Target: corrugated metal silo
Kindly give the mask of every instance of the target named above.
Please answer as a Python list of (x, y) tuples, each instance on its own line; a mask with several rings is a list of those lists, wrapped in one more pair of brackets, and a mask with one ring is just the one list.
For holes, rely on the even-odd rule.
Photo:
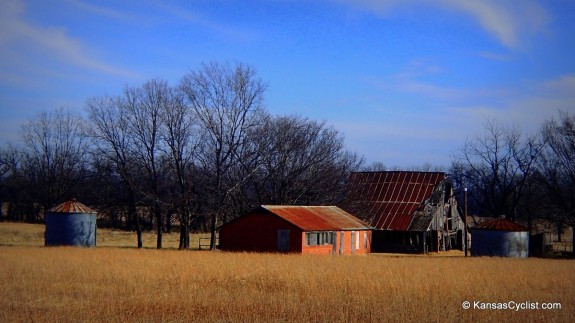
[(518, 257), (523, 258), (528, 257), (529, 249), (529, 234), (528, 229), (518, 224), (504, 218), (498, 218), (481, 223), (471, 229), (471, 252), (472, 256), (489, 256)]
[(45, 220), (46, 224), (45, 241), (45, 246), (56, 246), (63, 245), (92, 247), (96, 245), (96, 212), (78, 201), (73, 199), (57, 206), (49, 210), (46, 214)]

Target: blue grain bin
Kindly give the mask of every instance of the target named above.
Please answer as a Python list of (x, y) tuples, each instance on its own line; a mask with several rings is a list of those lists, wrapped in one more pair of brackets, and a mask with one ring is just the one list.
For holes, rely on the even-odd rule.
[(487, 221), (480, 224), (471, 229), (471, 252), (472, 256), (488, 256), (517, 257), (524, 258), (528, 257), (529, 251), (529, 233), (528, 229), (518, 224), (503, 218), (499, 218)]
[(45, 241), (45, 246), (78, 246), (91, 247), (96, 245), (96, 217), (97, 213), (83, 204), (73, 199), (57, 206), (51, 209), (46, 213), (45, 220), (46, 224)]

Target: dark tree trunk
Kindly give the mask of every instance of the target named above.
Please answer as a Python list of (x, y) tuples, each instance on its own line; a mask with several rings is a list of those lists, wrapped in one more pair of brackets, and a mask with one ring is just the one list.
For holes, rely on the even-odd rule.
[(172, 224), (171, 222), (172, 216), (171, 212), (168, 212), (166, 215), (166, 231), (168, 234), (172, 232)]
[(183, 211), (182, 217), (180, 225), (180, 237), (179, 250), (186, 250), (190, 249), (190, 243), (189, 239), (190, 231), (190, 218), (189, 214), (187, 210)]
[(210, 246), (210, 250), (216, 250), (216, 233), (217, 217), (217, 213), (214, 212), (212, 215), (211, 220), (211, 225), (210, 232), (211, 230)]
[(135, 222), (137, 237), (137, 246), (139, 249), (143, 248), (142, 231), (141, 227), (140, 218), (139, 214), (136, 212), (134, 212), (133, 217), (134, 218), (136, 223)]
[(159, 207), (156, 202), (155, 208), (154, 206), (155, 211), (154, 212), (156, 217), (157, 225), (157, 249), (162, 249), (162, 245), (163, 225), (163, 221), (161, 212)]
[(575, 259), (575, 225), (573, 225), (572, 228), (572, 246), (571, 250), (573, 259)]

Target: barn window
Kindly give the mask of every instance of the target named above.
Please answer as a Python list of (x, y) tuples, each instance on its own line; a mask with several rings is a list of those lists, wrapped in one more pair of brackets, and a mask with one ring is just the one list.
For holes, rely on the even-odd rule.
[(318, 245), (318, 234), (315, 232), (306, 232), (306, 237), (307, 245), (309, 246), (313, 246)]
[(334, 232), (326, 231), (321, 231), (319, 232), (306, 232), (306, 242), (308, 246), (326, 245), (333, 244), (334, 238)]

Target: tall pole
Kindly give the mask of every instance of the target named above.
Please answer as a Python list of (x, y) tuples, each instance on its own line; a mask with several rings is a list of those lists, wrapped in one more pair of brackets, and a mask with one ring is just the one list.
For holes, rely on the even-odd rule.
[(465, 257), (469, 256), (468, 255), (468, 248), (467, 229), (467, 188), (464, 188), (464, 241)]

